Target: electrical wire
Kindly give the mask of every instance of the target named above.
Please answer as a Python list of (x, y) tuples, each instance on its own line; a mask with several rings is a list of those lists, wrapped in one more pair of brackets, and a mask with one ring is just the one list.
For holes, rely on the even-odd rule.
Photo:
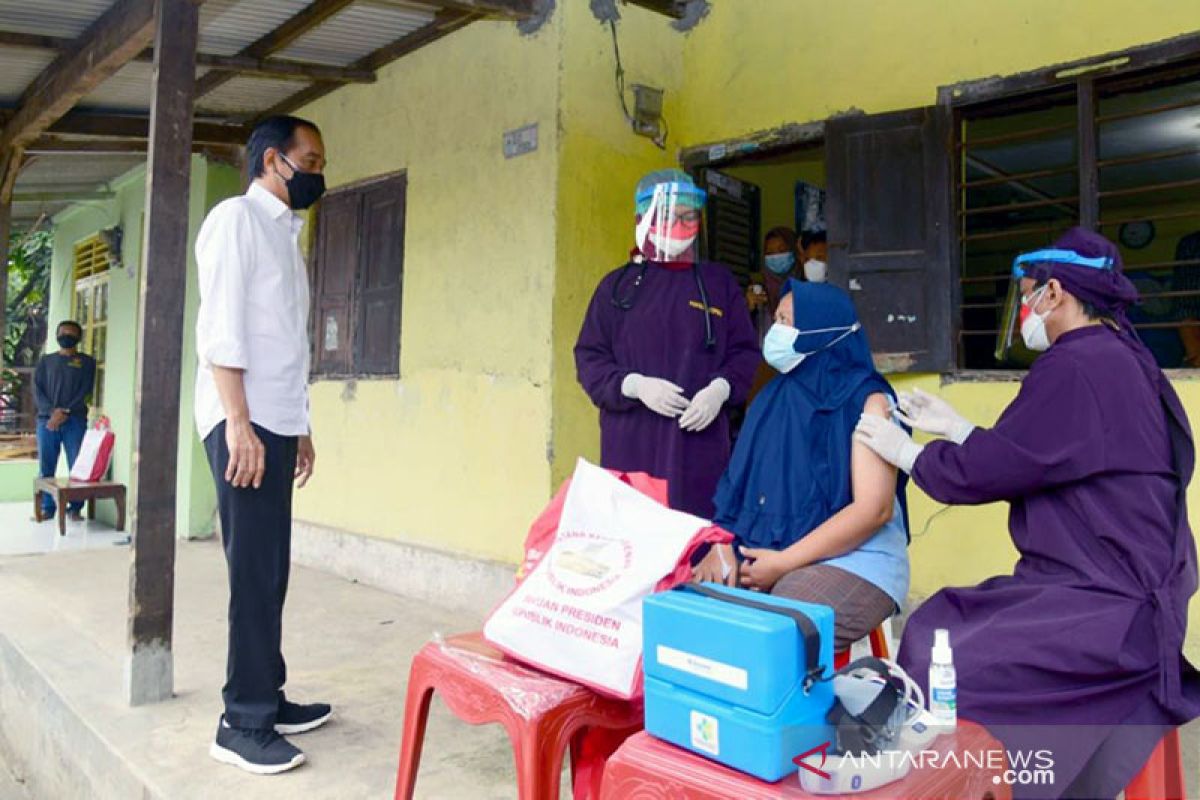
[(927, 519), (920, 533), (914, 535), (912, 538), (920, 538), (927, 534), (933, 521), (938, 517), (950, 510), (954, 506), (946, 505), (929, 517)]
[[(616, 28), (615, 21), (610, 19), (608, 22), (610, 29), (613, 43), (616, 67), (615, 68), (615, 83), (622, 110), (627, 121), (636, 131), (636, 120), (629, 110), (626, 99), (625, 73), (623, 68)], [(665, 150), (669, 129), (665, 117), (659, 115), (657, 122), (658, 132), (651, 140), (661, 149)]]
[(616, 65), (615, 75), (616, 88), (623, 112), (627, 120), (632, 124), (634, 120), (628, 109), (625, 96), (625, 80), (615, 23), (613, 20), (609, 20), (609, 24), (613, 42)]

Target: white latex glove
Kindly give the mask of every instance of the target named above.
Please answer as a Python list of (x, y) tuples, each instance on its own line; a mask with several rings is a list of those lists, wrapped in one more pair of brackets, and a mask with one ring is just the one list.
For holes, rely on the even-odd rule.
[(635, 373), (631, 373), (623, 379), (621, 390), (623, 395), (628, 398), (639, 400), (649, 409), (661, 415), (674, 418), (682, 414), (689, 404), (681, 387), (663, 379), (648, 377)]
[(955, 411), (951, 405), (941, 398), (916, 388), (913, 392), (903, 392), (899, 394), (896, 418), (915, 429), (944, 437), (958, 444), (965, 442), (975, 426)]
[(854, 432), (854, 440), (865, 444), (884, 460), (910, 474), (917, 458), (923, 450), (923, 446), (916, 444), (906, 432), (890, 420), (870, 413), (863, 413)]
[(696, 393), (690, 404), (679, 419), (679, 425), (684, 431), (697, 432), (704, 430), (715, 420), (724, 404), (730, 396), (731, 388), (728, 382), (723, 378), (717, 377), (708, 386)]

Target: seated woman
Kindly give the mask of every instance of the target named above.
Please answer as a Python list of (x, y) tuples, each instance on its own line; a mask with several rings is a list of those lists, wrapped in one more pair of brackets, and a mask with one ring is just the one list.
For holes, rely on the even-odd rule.
[[(835, 614), (835, 649), (843, 650), (875, 628), (905, 602), (909, 580), (904, 476), (864, 445), (853, 441), (854, 426), (864, 412), (888, 417), (895, 392), (873, 366), (868, 344), (848, 294), (835, 286), (789, 280), (777, 310), (776, 323), (764, 341), (764, 356), (780, 373), (753, 401), (729, 465), (717, 488), (715, 522), (735, 534), (736, 557), (730, 545), (712, 549), (696, 567), (697, 579), (725, 583), (833, 607)], [(740, 570), (729, 569), (740, 560)]]

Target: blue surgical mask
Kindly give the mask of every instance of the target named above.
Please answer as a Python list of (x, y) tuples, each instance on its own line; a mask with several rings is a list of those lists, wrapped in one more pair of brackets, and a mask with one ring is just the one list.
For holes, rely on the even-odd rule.
[(785, 275), (792, 271), (795, 265), (796, 258), (794, 253), (784, 252), (784, 253), (770, 254), (764, 255), (764, 262), (767, 270), (776, 275)]
[[(849, 326), (842, 326), (830, 328), (802, 330), (776, 322), (768, 332), (763, 342), (763, 355), (768, 364), (779, 372), (785, 374), (796, 368), (809, 356), (835, 345), (861, 328), (861, 323), (856, 322)], [(795, 344), (801, 334), (812, 334), (829, 333), (841, 330), (841, 334), (822, 347), (810, 352), (795, 352)]]
[(764, 358), (769, 365), (781, 373), (789, 372), (801, 363), (807, 355), (795, 352), (794, 345), (800, 334), (799, 329), (779, 323), (774, 323), (764, 338), (763, 349)]

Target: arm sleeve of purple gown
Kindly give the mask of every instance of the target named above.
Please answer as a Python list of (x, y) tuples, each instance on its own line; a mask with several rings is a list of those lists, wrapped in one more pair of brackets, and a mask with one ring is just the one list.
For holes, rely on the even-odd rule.
[(1105, 467), (1104, 430), (1099, 403), (1089, 381), (1071, 358), (1042, 355), (1024, 381), (1020, 392), (993, 429), (976, 428), (961, 446), (941, 439), (926, 446), (915, 462), (912, 478), (935, 501), (953, 504), (979, 504), (1013, 499), (1082, 479)]
[(606, 301), (605, 282), (601, 282), (590, 303), (574, 351), (578, 380), (592, 401), (598, 408), (609, 411), (620, 411), (632, 409), (638, 405), (638, 401), (627, 398), (621, 393), (621, 383), (631, 371), (617, 364), (613, 348), (614, 324), (613, 314), (621, 312)]
[(757, 369), (762, 358), (757, 333), (741, 288), (731, 274), (727, 274), (726, 297), (723, 310), (727, 316), (725, 328), (728, 336), (724, 362), (718, 372), (710, 377), (710, 381), (718, 377), (724, 378), (730, 385), (731, 392), (727, 404), (739, 405), (745, 402), (752, 386)]

